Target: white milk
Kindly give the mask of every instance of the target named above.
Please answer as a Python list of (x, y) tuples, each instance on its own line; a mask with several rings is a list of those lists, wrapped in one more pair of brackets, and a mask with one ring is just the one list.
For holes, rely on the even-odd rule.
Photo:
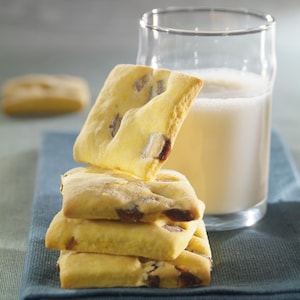
[(264, 78), (252, 73), (245, 73), (230, 69), (207, 69), (200, 72), (188, 71), (204, 80), (204, 87), (195, 101), (182, 127), (165, 168), (173, 168), (185, 174), (193, 186), (199, 198), (206, 203), (206, 214), (223, 214), (232, 213), (250, 208), (266, 199), (268, 183), (270, 131), (271, 89)]

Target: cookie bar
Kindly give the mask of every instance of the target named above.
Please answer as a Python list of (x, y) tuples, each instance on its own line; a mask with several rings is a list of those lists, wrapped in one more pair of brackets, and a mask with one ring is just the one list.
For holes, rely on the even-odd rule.
[(55, 114), (71, 112), (80, 110), (86, 107), (90, 101), (90, 94), (87, 82), (82, 78), (73, 76), (61, 75), (33, 74), (31, 75), (25, 75), (11, 79), (4, 83), (2, 91), (2, 108), (5, 113), (11, 115), (42, 114)]
[(196, 229), (197, 221), (183, 222), (170, 222), (164, 219), (160, 219), (152, 223), (127, 223), (116, 221), (79, 219), (73, 219), (64, 217), (61, 210), (53, 219), (47, 231), (45, 242), (47, 248), (62, 250), (71, 250), (79, 252), (94, 252), (107, 253), (117, 255), (124, 255), (141, 256), (155, 259), (164, 260), (175, 259), (187, 246)]
[(127, 65), (118, 65), (110, 73), (75, 142), (73, 152), (75, 160), (104, 168), (117, 169), (147, 180), (153, 179), (169, 155), (180, 127), (188, 112), (193, 100), (198, 94), (202, 86), (202, 81), (198, 78), (178, 72), (161, 69), (153, 69), (147, 66)]
[(185, 177), (178, 172), (171, 170), (160, 170), (153, 181), (144, 181), (132, 176), (127, 173), (92, 166), (75, 168), (70, 170), (63, 175), (61, 179), (61, 191), (63, 195), (63, 202), (62, 209), (65, 216), (71, 218), (97, 219), (120, 220), (124, 222), (151, 222), (164, 216), (173, 221), (189, 221), (202, 218), (204, 210), (204, 203), (198, 199), (193, 189)]
[(152, 260), (141, 257), (127, 256), (119, 256), (107, 254), (91, 253), (81, 253), (69, 251), (61, 251), (58, 263), (61, 285), (64, 288), (114, 287), (120, 286), (125, 287), (133, 287), (142, 286), (168, 288), (183, 288), (199, 286), (207, 286), (210, 282), (210, 275), (212, 264), (210, 246), (205, 232), (201, 237), (193, 236), (188, 248), (181, 253), (175, 260), (165, 261)]

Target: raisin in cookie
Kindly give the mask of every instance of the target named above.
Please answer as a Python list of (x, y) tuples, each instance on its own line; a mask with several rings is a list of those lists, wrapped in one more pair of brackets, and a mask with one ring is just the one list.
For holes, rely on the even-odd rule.
[(192, 187), (184, 176), (178, 172), (171, 170), (160, 170), (153, 181), (144, 181), (127, 173), (118, 171), (91, 166), (79, 167), (70, 170), (61, 177), (61, 191), (63, 195), (63, 204), (62, 208), (65, 216), (70, 218), (99, 219), (119, 220), (127, 222), (151, 222), (164, 216), (173, 221), (189, 221), (202, 218), (204, 210), (204, 203), (198, 199)]
[(78, 77), (63, 75), (31, 74), (33, 75), (25, 75), (11, 79), (4, 83), (2, 91), (2, 108), (5, 113), (11, 115), (57, 114), (71, 112), (80, 110), (86, 107), (90, 101), (90, 94), (87, 82), (83, 79)]
[(85, 123), (74, 145), (74, 159), (79, 162), (87, 163), (101, 167), (115, 169), (127, 172), (146, 180), (153, 179), (169, 155), (177, 134), (188, 112), (193, 100), (198, 94), (202, 86), (202, 80), (183, 73), (161, 69), (155, 69), (146, 66), (128, 65), (117, 65), (110, 73), (94, 105), (91, 110)]

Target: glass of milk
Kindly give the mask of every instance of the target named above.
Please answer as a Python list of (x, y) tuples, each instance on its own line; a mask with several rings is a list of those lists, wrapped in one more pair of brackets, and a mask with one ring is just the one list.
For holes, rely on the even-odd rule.
[(187, 72), (203, 79), (204, 85), (193, 105), (180, 131), (171, 154), (165, 167), (178, 170), (186, 176), (193, 186), (199, 199), (205, 202), (206, 208), (204, 220), (209, 231), (235, 229), (253, 225), (266, 214), (267, 203), (270, 148), (270, 134), (271, 100), (276, 68), (275, 43), (275, 21), (272, 15), (243, 9), (203, 8), (169, 8), (167, 9), (155, 9), (142, 15), (140, 22), (139, 44), (137, 64), (149, 65), (155, 68), (165, 68)]

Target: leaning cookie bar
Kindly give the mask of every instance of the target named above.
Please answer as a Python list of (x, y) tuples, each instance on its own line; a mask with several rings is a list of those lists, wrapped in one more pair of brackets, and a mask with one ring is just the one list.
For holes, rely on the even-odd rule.
[(199, 221), (200, 228), (197, 233), (202, 232), (200, 236), (194, 235), (191, 240), (187, 249), (182, 252), (176, 259), (168, 261), (163, 261), (148, 259), (143, 257), (125, 256), (119, 256), (107, 254), (93, 253), (83, 253), (68, 251), (61, 251), (58, 263), (61, 285), (64, 288), (114, 287), (120, 286), (127, 287), (135, 287), (142, 286), (166, 288), (185, 288), (199, 286), (207, 286), (210, 282), (210, 273), (212, 265), (210, 246), (206, 235), (201, 228), (203, 222)]
[(186, 178), (178, 172), (171, 170), (160, 170), (153, 181), (144, 181), (123, 172), (91, 166), (79, 167), (70, 170), (63, 175), (61, 179), (61, 191), (63, 195), (63, 202), (62, 209), (65, 216), (71, 218), (95, 219), (118, 220), (126, 222), (152, 222), (164, 216), (173, 221), (190, 221), (202, 218), (204, 211), (204, 203), (198, 199), (193, 189)]
[(25, 75), (11, 79), (4, 83), (2, 90), (2, 109), (5, 113), (10, 115), (45, 114), (55, 114), (71, 112), (80, 110), (86, 107), (90, 101), (90, 94), (87, 82), (82, 78), (73, 76), (63, 75), (33, 74), (31, 75)]
[(74, 159), (79, 162), (89, 163), (96, 166), (124, 171), (146, 180), (153, 179), (158, 171), (166, 160), (169, 154), (182, 123), (185, 118), (194, 99), (198, 94), (202, 86), (202, 81), (198, 78), (182, 73), (161, 69), (153, 69), (147, 66), (125, 65), (118, 65), (111, 71), (76, 141), (74, 145)]

